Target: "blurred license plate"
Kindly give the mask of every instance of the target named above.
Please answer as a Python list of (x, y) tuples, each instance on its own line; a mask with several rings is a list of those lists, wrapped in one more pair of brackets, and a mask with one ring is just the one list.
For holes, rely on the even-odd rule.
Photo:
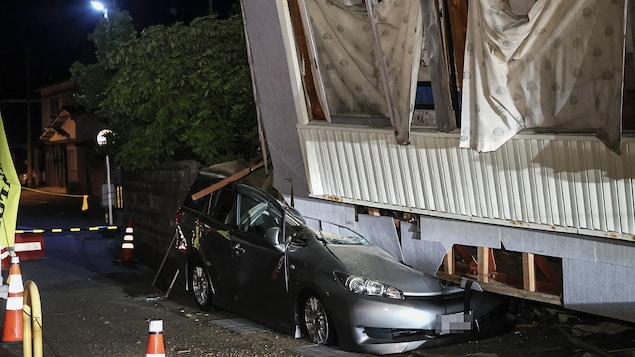
[(473, 319), (472, 315), (461, 312), (462, 313), (448, 314), (438, 314), (436, 320), (435, 331), (440, 334), (460, 333), (466, 331), (471, 331)]

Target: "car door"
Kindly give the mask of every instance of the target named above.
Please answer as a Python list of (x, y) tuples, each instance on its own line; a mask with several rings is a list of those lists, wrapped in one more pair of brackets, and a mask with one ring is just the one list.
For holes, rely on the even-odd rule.
[(264, 195), (244, 189), (238, 194), (238, 207), (237, 211), (238, 225), (236, 230), (232, 231), (231, 238), (233, 253), (232, 259), (236, 288), (236, 300), (242, 312), (257, 321), (274, 322), (285, 325), (292, 319), (292, 309), (288, 301), (284, 262), (285, 256), (284, 252), (285, 246), (282, 241), (278, 245), (266, 238), (267, 231), (275, 228), (282, 229), (283, 217), (283, 212), (278, 204)]
[(208, 211), (200, 217), (199, 224), (197, 228), (199, 250), (204, 259), (210, 267), (210, 272), (216, 295), (218, 299), (217, 304), (226, 305), (232, 301), (235, 294), (235, 284), (233, 283), (232, 260), (232, 251), (229, 231), (235, 228), (235, 213), (237, 198), (236, 193), (229, 187), (223, 187), (213, 193), (211, 199)]

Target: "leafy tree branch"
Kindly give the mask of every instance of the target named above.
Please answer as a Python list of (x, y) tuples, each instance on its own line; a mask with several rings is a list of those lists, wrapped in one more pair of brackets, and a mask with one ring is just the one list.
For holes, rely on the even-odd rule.
[(111, 15), (109, 24), (102, 20), (90, 38), (97, 49), (97, 62), (93, 64), (74, 63), (70, 71), (81, 89), (77, 94), (78, 102), (104, 119), (108, 126), (117, 133), (119, 146), (115, 155), (122, 168), (129, 170), (153, 169), (167, 160), (191, 159), (210, 164), (241, 158), (252, 158), (257, 148), (257, 124), (242, 21), (240, 17), (234, 16), (221, 20), (214, 16), (196, 18), (188, 24), (178, 23), (171, 26), (152, 26), (138, 34), (134, 31), (130, 16), (124, 11)]

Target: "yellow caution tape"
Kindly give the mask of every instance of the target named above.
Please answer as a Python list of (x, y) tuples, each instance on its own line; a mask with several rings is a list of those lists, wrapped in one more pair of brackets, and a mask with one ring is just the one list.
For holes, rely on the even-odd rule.
[(65, 197), (78, 198), (82, 198), (82, 205), (81, 210), (84, 211), (88, 210), (88, 199), (89, 195), (83, 194), (82, 195), (76, 194), (57, 193), (40, 190), (35, 189), (26, 187), (22, 187), (23, 190), (26, 190), (39, 193), (42, 194)]
[(51, 233), (76, 232), (87, 231), (108, 231), (119, 230), (123, 227), (113, 226), (91, 226), (89, 227), (79, 227), (61, 228), (39, 229), (16, 229), (15, 232), (17, 234), (22, 234), (33, 233), (37, 234), (50, 232)]

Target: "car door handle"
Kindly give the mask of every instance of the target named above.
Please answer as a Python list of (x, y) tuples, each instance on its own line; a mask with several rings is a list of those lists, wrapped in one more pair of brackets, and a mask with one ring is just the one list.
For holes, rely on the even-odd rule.
[(244, 254), (245, 254), (245, 249), (240, 246), (240, 244), (235, 244), (232, 248), (233, 251), (236, 256), (240, 256)]

